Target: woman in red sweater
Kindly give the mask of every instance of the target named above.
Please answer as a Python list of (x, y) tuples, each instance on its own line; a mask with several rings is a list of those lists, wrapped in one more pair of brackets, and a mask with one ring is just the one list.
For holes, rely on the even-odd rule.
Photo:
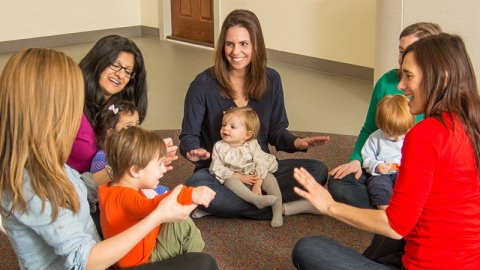
[[(403, 269), (480, 269), (480, 182), (478, 166), (480, 161), (480, 98), (478, 93), (474, 71), (462, 39), (456, 35), (442, 34), (420, 40), (408, 47), (404, 54), (401, 80), (398, 86), (410, 100), (409, 105), (411, 113), (416, 115), (424, 113), (426, 119), (417, 124), (406, 136), (402, 151), (402, 163), (389, 207), (385, 210), (361, 209), (335, 202), (326, 190), (316, 183), (304, 169), (295, 169), (294, 176), (306, 190), (294, 189), (299, 195), (309, 200), (319, 211), (360, 229), (384, 235), (396, 239), (404, 238), (406, 242), (405, 251), (402, 259)], [(300, 269), (391, 269), (393, 268), (370, 260), (362, 255), (331, 240), (318, 237), (311, 237), (298, 241), (293, 251), (293, 263)]]

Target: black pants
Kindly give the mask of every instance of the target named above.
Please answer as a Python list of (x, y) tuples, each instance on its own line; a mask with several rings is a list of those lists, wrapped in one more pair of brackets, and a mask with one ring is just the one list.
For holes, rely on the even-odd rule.
[(134, 267), (127, 269), (144, 270), (218, 270), (218, 266), (214, 258), (208, 254), (195, 252), (192, 252), (179, 255), (169, 259), (158, 262), (146, 264)]
[(402, 257), (404, 253), (405, 243), (404, 239), (399, 240), (395, 240), (381, 235), (375, 234), (369, 247), (364, 251), (363, 255), (368, 258), (372, 260), (382, 264), (396, 267), (401, 269), (405, 269), (402, 264)]

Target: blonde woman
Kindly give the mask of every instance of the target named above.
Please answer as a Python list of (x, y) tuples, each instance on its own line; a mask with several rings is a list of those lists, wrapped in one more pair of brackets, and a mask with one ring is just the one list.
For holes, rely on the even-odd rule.
[[(176, 197), (182, 187), (177, 187), (172, 194), (163, 200), (152, 213), (129, 229), (116, 236), (101, 242), (90, 215), (86, 188), (79, 174), (65, 164), (69, 155), (80, 124), (84, 99), (83, 78), (79, 68), (70, 57), (51, 49), (25, 49), (13, 55), (6, 65), (0, 78), (0, 154), (0, 191), (1, 213), (5, 229), (23, 269), (104, 269), (115, 263), (149, 232), (161, 223), (184, 220), (196, 206), (181, 206), (176, 201)], [(198, 265), (207, 264), (215, 269), (215, 263), (212, 258), (201, 254), (194, 254), (193, 261), (183, 258), (176, 263), (191, 262), (190, 269), (198, 269)]]

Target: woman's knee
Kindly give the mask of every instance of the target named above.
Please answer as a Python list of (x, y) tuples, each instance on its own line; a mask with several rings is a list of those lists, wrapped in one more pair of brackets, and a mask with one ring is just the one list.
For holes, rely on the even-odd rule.
[(322, 250), (324, 249), (323, 244), (327, 239), (319, 236), (312, 237), (308, 237), (298, 240), (294, 247), (292, 251), (292, 261), (295, 266), (299, 269), (304, 269), (305, 267), (309, 269), (308, 264), (309, 266), (310, 262), (322, 254)]
[(216, 179), (213, 175), (212, 176), (208, 170), (209, 169), (200, 169), (190, 176), (185, 182), (187, 186), (211, 186), (217, 184), (218, 181)]
[(365, 208), (373, 208), (370, 202), (370, 200), (366, 185), (364, 179), (356, 180), (352, 174), (348, 175), (342, 179), (338, 179), (338, 180), (330, 178), (327, 184), (328, 190), (332, 196), (336, 201), (348, 204), (356, 207)]
[(325, 185), (327, 181), (328, 177), (328, 169), (326, 164), (321, 161), (314, 159), (305, 159), (304, 163), (305, 165), (304, 167), (321, 185)]

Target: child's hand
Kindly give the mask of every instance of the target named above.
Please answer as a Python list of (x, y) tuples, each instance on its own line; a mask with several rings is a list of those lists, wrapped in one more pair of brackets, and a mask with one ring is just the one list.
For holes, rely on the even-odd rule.
[(262, 195), (262, 192), (261, 187), (263, 183), (264, 180), (260, 178), (258, 178), (252, 188), (252, 192), (258, 195)]
[(386, 174), (390, 171), (391, 167), (391, 165), (389, 164), (381, 163), (376, 166), (375, 171), (380, 174)]
[(167, 152), (164, 159), (164, 164), (167, 171), (169, 171), (173, 169), (173, 166), (171, 166), (171, 163), (179, 158), (178, 157), (176, 154), (178, 147), (173, 144), (173, 140), (170, 138), (165, 138), (164, 141), (167, 147)]
[(249, 185), (254, 185), (260, 178), (255, 174), (248, 175), (239, 173), (234, 173), (233, 177), (240, 179), (242, 183)]
[(201, 186), (193, 188), (192, 195), (192, 201), (194, 204), (201, 205), (208, 207), (210, 202), (213, 200), (216, 194), (213, 190), (208, 187), (204, 186)]
[(186, 153), (186, 158), (191, 161), (194, 162), (196, 162), (200, 160), (205, 160), (209, 158), (210, 158), (210, 153), (206, 150), (202, 148), (198, 148), (190, 151)]
[(390, 163), (391, 166), (390, 171), (391, 172), (398, 172), (400, 164), (398, 163)]

